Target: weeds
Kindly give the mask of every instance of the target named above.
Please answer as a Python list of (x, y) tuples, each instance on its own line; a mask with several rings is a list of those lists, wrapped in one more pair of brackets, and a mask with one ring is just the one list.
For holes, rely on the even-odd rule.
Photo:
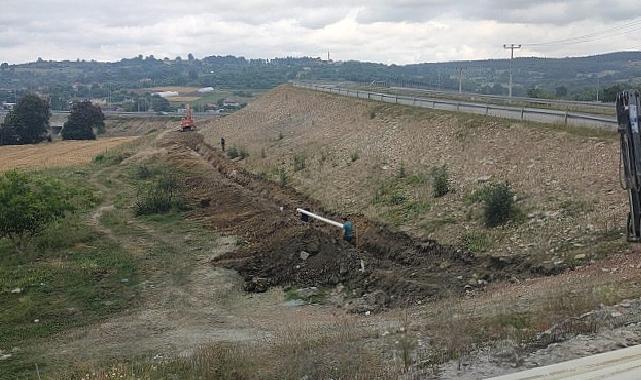
[(405, 178), (407, 175), (405, 166), (403, 162), (400, 163), (400, 164), (398, 176), (400, 178)]
[(174, 173), (165, 172), (149, 184), (145, 185), (139, 189), (134, 208), (136, 216), (148, 215), (168, 212), (174, 209), (182, 209), (186, 206), (181, 195), (180, 179)]
[(306, 157), (304, 153), (298, 153), (294, 155), (294, 161), (293, 165), (294, 167), (294, 171), (299, 171), (305, 169), (306, 165)]
[(487, 251), (491, 248), (492, 242), (491, 238), (485, 233), (480, 231), (470, 231), (463, 234), (461, 238), (462, 242), (462, 246), (467, 250), (476, 253), (483, 253)]
[(350, 158), (352, 163), (357, 161), (358, 160), (360, 156), (358, 152), (359, 151), (355, 151), (351, 153)]
[(284, 187), (288, 185), (288, 175), (285, 169), (283, 168), (279, 168), (278, 171), (278, 177), (279, 183), (281, 187)]
[(514, 193), (508, 184), (501, 183), (492, 186), (484, 201), (484, 221), (486, 226), (492, 228), (507, 223), (515, 214)]
[(110, 166), (119, 164), (125, 160), (130, 155), (120, 151), (114, 151), (112, 150), (98, 155), (94, 158), (94, 162), (99, 165)]
[(431, 173), (432, 179), (432, 183), (433, 195), (435, 198), (442, 197), (449, 193), (450, 189), (450, 185), (449, 174), (446, 166), (439, 167), (433, 168)]

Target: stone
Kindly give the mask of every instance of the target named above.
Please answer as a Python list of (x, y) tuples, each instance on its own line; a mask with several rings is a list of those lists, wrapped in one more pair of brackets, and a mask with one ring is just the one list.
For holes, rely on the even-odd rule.
[(22, 289), (20, 288), (15, 288), (11, 290), (11, 294), (20, 294), (22, 291)]
[(370, 316), (371, 315), (371, 311), (367, 310), (369, 311), (365, 311), (365, 316)]
[(128, 283), (129, 281), (129, 279), (128, 278), (124, 278), (119, 281), (122, 283)]
[(578, 254), (574, 256), (574, 259), (577, 260), (582, 260), (586, 258), (586, 254)]
[(311, 254), (305, 251), (301, 251), (300, 254), (300, 258), (304, 261), (306, 261), (309, 257), (310, 255)]
[(486, 176), (482, 176), (477, 178), (477, 183), (482, 184), (489, 182), (492, 178), (491, 174)]
[(610, 315), (612, 318), (616, 318), (624, 316), (622, 315), (624, 314), (618, 311), (613, 311), (615, 312), (610, 313)]

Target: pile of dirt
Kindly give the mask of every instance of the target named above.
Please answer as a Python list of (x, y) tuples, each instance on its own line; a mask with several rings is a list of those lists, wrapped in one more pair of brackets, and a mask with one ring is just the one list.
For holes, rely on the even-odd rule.
[(353, 244), (342, 240), (336, 228), (313, 222), (304, 224), (296, 215), (295, 207), (307, 207), (341, 221), (341, 216), (326, 212), (320, 205), (292, 189), (253, 175), (226, 158), (219, 151), (203, 142), (201, 136), (195, 133), (185, 134), (169, 134), (165, 148), (175, 163), (191, 166), (196, 152), (216, 170), (192, 175), (187, 180), (192, 202), (200, 206), (190, 216), (219, 231), (235, 235), (242, 239), (240, 250), (214, 258), (213, 264), (237, 270), (244, 277), (247, 291), (262, 292), (273, 286), (294, 287), (343, 287), (347, 298), (351, 299), (355, 310), (407, 305), (448, 295), (477, 291), (492, 282), (533, 275), (538, 269), (523, 256), (500, 257), (479, 256), (467, 251), (425, 239), (420, 240), (359, 215), (344, 216), (356, 224), (356, 237)]

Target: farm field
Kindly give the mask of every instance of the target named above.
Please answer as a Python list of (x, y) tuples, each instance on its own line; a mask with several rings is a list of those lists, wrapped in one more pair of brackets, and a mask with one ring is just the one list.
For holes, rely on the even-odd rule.
[(59, 167), (73, 165), (81, 165), (89, 162), (97, 155), (125, 143), (135, 140), (135, 137), (111, 137), (92, 141), (58, 141), (51, 143), (43, 143), (35, 145), (7, 146), (0, 146), (0, 172), (15, 169), (37, 169), (51, 167)]

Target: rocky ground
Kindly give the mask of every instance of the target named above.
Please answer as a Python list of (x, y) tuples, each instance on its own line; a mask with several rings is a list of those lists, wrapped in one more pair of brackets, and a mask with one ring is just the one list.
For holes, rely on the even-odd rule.
[[(285, 86), (268, 93), (242, 111), (221, 120), (203, 126), (208, 143), (216, 145), (222, 135), (229, 146), (243, 147), (250, 154), (241, 164), (254, 173), (279, 182), (284, 176), (290, 184), (330, 209), (345, 213), (362, 213), (367, 217), (389, 223), (420, 238), (428, 237), (443, 243), (465, 246), (475, 252), (505, 255), (524, 254), (537, 257), (548, 266), (587, 261), (621, 249), (619, 242), (625, 220), (626, 204), (625, 192), (620, 189), (618, 174), (618, 142), (614, 134), (587, 130), (567, 130), (468, 115), (433, 111), (346, 98)], [(506, 227), (492, 230), (484, 229), (480, 221), (480, 206), (470, 200), (486, 183), (507, 181), (515, 189), (522, 214), (520, 221)], [(445, 197), (433, 199), (430, 180), (430, 169), (444, 165), (448, 168), (453, 191)], [(404, 202), (388, 202), (379, 195), (389, 193)]]

